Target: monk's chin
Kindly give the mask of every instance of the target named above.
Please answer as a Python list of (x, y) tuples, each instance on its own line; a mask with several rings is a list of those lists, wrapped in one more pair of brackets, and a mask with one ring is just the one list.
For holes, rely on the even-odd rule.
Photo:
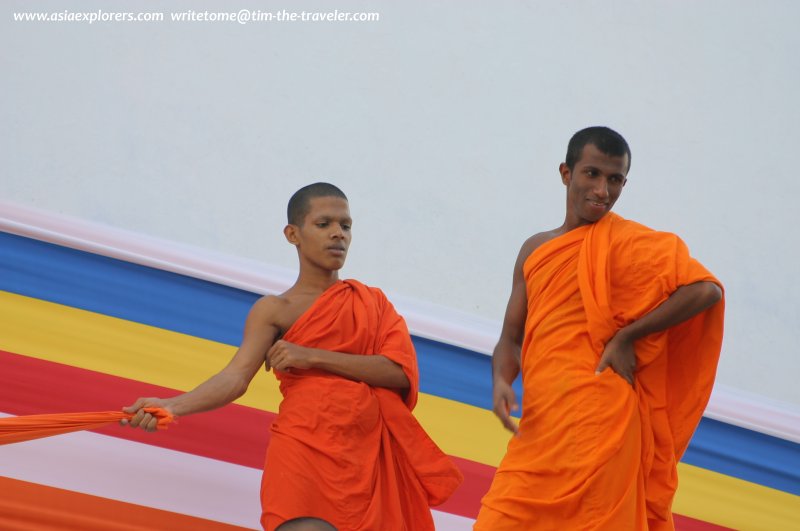
[(327, 269), (329, 269), (332, 271), (337, 271), (343, 268), (345, 264), (345, 260), (341, 258), (341, 260), (334, 261), (328, 264), (327, 265)]

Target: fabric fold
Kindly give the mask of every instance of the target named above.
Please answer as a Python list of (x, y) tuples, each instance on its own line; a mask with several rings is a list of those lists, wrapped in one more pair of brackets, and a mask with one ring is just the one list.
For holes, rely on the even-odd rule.
[[(0, 418), (0, 445), (22, 442), (72, 432), (97, 428), (125, 419), (130, 419), (133, 415), (120, 411), (103, 411), (99, 412), (82, 412), (28, 415)], [(157, 429), (162, 430), (175, 420), (171, 414), (162, 408), (143, 408), (148, 412), (158, 418)]]
[(674, 234), (658, 232), (609, 212), (597, 223), (576, 228), (541, 245), (528, 257), (523, 266), (528, 306), (521, 357), (524, 394), (519, 436), (512, 438), (489, 493), (484, 499), (476, 530), (510, 531), (516, 527), (507, 522), (535, 522), (537, 529), (604, 529), (673, 530), (671, 507), (677, 484), (677, 464), (699, 422), (710, 395), (721, 347), (724, 309), (723, 301), (677, 326), (636, 341), (637, 369), (633, 388), (610, 368), (595, 376), (595, 371), (607, 342), (622, 328), (655, 309), (680, 287), (701, 281), (720, 282), (690, 255), (684, 243)]
[(318, 370), (297, 370), (276, 373), (284, 397), (273, 425), (262, 484), (262, 526), (270, 531), (288, 519), (306, 516), (324, 519), (342, 531), (372, 529), (425, 531), (434, 529), (429, 506), (444, 502), (463, 480), (461, 473), (425, 432), (411, 412), (417, 401), (419, 376), (414, 348), (404, 321), (381, 291), (352, 280), (338, 282), (321, 295), (284, 335), (285, 340), (302, 346), (350, 354), (382, 355), (401, 366), (411, 385), (405, 392), (375, 387)]

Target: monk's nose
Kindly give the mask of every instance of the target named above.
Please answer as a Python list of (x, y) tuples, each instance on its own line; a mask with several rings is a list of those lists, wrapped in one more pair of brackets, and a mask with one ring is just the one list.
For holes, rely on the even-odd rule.
[(595, 189), (596, 196), (600, 199), (604, 199), (608, 198), (609, 193), (608, 192), (608, 184), (606, 179), (601, 179)]

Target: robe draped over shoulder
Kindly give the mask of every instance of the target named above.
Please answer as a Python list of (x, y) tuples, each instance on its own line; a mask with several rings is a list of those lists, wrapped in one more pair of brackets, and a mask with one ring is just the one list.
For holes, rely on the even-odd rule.
[(677, 484), (677, 463), (685, 450), (710, 397), (722, 341), (724, 302), (719, 303), (679, 325), (636, 341), (637, 369), (633, 388), (611, 369), (594, 375), (605, 345), (618, 330), (655, 309), (680, 287), (699, 281), (719, 282), (699, 262), (691, 258), (685, 244), (674, 234), (658, 232), (610, 213), (594, 224), (583, 226), (542, 244), (526, 259), (523, 269), (527, 291), (527, 316), (520, 360), (524, 392), (519, 436), (512, 438), (483, 505), (474, 529), (495, 531), (523, 529), (673, 529), (671, 506)]
[(392, 390), (371, 386), (319, 370), (277, 372), (283, 400), (271, 429), (272, 435), (266, 458), (262, 486), (262, 526), (271, 531), (285, 521), (300, 517), (315, 517), (328, 521), (341, 531), (356, 530), (434, 530), (429, 506), (443, 503), (461, 483), (462, 476), (450, 459), (437, 447), (411, 413), (417, 399), (419, 378), (415, 352), (405, 323), (381, 291), (352, 280), (339, 282), (324, 292), (285, 334), (284, 340), (303, 346), (350, 354), (383, 355), (401, 366), (411, 385), (403, 396)]

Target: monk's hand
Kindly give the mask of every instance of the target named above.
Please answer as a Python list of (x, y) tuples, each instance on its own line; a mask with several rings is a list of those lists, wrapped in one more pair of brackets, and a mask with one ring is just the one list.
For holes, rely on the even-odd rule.
[(519, 409), (515, 393), (511, 385), (501, 378), (497, 378), (494, 382), (493, 389), (493, 410), (495, 414), (500, 420), (504, 427), (515, 434), (518, 434), (518, 426), (511, 418), (510, 413)]
[(628, 337), (623, 331), (619, 331), (606, 345), (595, 373), (598, 375), (603, 372), (606, 368), (610, 367), (620, 376), (627, 381), (630, 385), (634, 386), (634, 372), (636, 368), (636, 355), (634, 347), (634, 341)]
[(304, 347), (282, 340), (277, 340), (267, 353), (267, 360), (269, 365), (274, 369), (282, 371), (286, 371), (293, 368), (300, 369), (308, 369), (312, 368), (312, 349)]
[(122, 409), (123, 412), (133, 415), (131, 419), (124, 419), (120, 420), (120, 424), (124, 426), (137, 427), (149, 432), (153, 432), (157, 430), (158, 418), (150, 413), (145, 411), (144, 408), (161, 408), (174, 415), (168, 399), (163, 399), (151, 397), (149, 398), (138, 398), (135, 403)]

